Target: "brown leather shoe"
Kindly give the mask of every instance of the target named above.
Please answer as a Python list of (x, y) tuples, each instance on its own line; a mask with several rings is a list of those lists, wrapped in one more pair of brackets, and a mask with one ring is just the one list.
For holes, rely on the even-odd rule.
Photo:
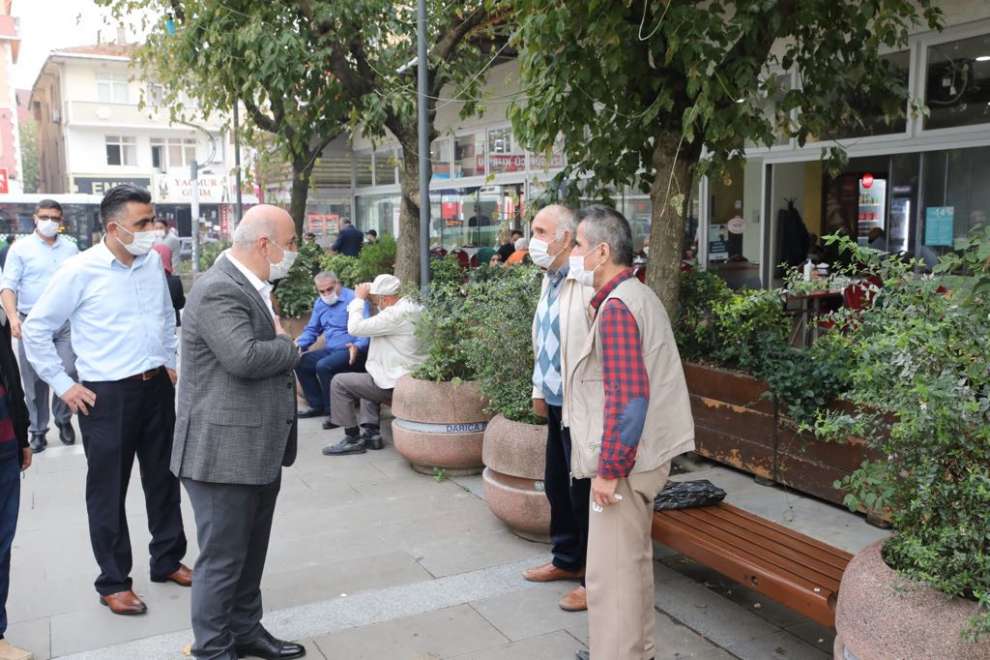
[(184, 587), (190, 587), (192, 583), (192, 570), (183, 564), (180, 563), (178, 568), (171, 574), (163, 578), (152, 578), (153, 582), (163, 583), (169, 581)]
[(147, 612), (147, 607), (143, 601), (132, 591), (128, 590), (100, 597), (100, 602), (104, 605), (108, 606), (113, 613), (119, 615), (140, 615)]
[(536, 582), (547, 582), (563, 580), (580, 580), (584, 575), (584, 570), (576, 571), (568, 571), (557, 567), (552, 562), (526, 570), (523, 575), (526, 580)]
[(578, 586), (578, 587), (564, 595), (559, 602), (560, 609), (570, 612), (577, 612), (587, 610), (587, 592), (585, 586)]

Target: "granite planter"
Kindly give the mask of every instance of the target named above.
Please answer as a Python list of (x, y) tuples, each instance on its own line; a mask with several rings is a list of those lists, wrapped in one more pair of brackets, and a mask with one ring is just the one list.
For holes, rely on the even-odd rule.
[(977, 603), (959, 598), (953, 598), (924, 585), (899, 576), (884, 561), (881, 554), (883, 540), (869, 546), (855, 556), (846, 569), (841, 582), (836, 610), (834, 658), (838, 660), (945, 659), (990, 660), (990, 638), (968, 643), (961, 635), (968, 622), (978, 611)]
[(843, 443), (832, 443), (820, 441), (810, 434), (797, 432), (780, 421), (780, 414), (773, 401), (764, 396), (768, 390), (767, 384), (746, 374), (693, 363), (685, 362), (684, 366), (695, 422), (697, 453), (710, 459), (750, 473), (757, 477), (839, 504), (843, 504), (844, 492), (834, 487), (834, 482), (852, 473), (866, 460), (875, 460), (881, 457), (860, 439), (852, 438)]
[(536, 425), (512, 421), (499, 414), (491, 420), (484, 434), (483, 461), (486, 466), (483, 475), (485, 498), (492, 512), (518, 535), (526, 539), (544, 542), (549, 541), (550, 509), (544, 490), (545, 455), (546, 451), (547, 425)]
[(482, 448), (484, 433), (491, 415), (485, 412), (486, 403), (475, 382), (439, 382), (420, 380), (406, 375), (397, 383), (393, 393), (392, 410), (395, 418), (392, 427), (395, 449), (409, 461), (414, 469), (425, 474), (433, 474), (439, 469), (449, 476), (480, 473), (483, 467)]

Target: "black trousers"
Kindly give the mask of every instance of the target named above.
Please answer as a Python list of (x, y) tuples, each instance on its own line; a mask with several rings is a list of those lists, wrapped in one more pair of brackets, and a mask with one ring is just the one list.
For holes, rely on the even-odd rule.
[(235, 645), (251, 642), (265, 632), (261, 625), (263, 610), (260, 586), (268, 548), (275, 506), (280, 487), (280, 480), (261, 486), (213, 483), (182, 479), (195, 514), (200, 552), (194, 569), (191, 599), (191, 616), (194, 635), (193, 656), (210, 660), (236, 660)]
[(149, 546), (151, 579), (161, 580), (175, 571), (186, 552), (187, 543), (181, 518), (179, 481), (170, 471), (170, 460), (175, 420), (175, 389), (163, 368), (158, 375), (147, 381), (126, 380), (82, 383), (96, 394), (96, 403), (88, 415), (78, 415), (88, 467), (86, 489), (86, 498), (92, 547), (101, 572), (95, 583), (98, 593), (105, 595), (131, 589), (132, 554), (125, 508), (125, 501), (135, 455), (138, 460), (152, 541)]
[(546, 449), (545, 492), (550, 504), (551, 512), (550, 530), (554, 565), (564, 570), (575, 571), (584, 568), (587, 552), (591, 479), (572, 479), (570, 474), (571, 442), (569, 430), (562, 427), (562, 408), (557, 406), (548, 406), (548, 439)]

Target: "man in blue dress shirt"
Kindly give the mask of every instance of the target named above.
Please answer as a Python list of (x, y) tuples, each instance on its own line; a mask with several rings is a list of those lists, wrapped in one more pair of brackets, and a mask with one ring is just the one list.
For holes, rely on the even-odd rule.
[[(347, 305), (354, 297), (354, 291), (343, 286), (333, 272), (320, 272), (313, 280), (318, 294), (309, 323), (295, 342), (304, 353), (295, 369), (310, 409), (297, 414), (302, 418), (324, 416), (329, 417), (324, 423), (324, 429), (335, 428), (329, 419), (330, 413), (329, 390), (332, 379), (336, 374), (363, 370), (369, 342), (367, 337), (356, 338), (347, 332)], [(325, 340), (324, 348), (309, 350), (322, 334)], [(365, 316), (369, 312), (366, 305)]]
[[(160, 259), (153, 247), (155, 212), (148, 192), (131, 185), (120, 185), (107, 192), (99, 208), (106, 236), (100, 243), (65, 262), (58, 275), (43, 292), (23, 324), (22, 334), (28, 359), (39, 376), (44, 379), (79, 418), (88, 465), (86, 495), (91, 542), (101, 572), (95, 583), (101, 602), (117, 614), (143, 614), (148, 609), (131, 588), (132, 555), (125, 509), (126, 492), (135, 455), (138, 459), (151, 537), (150, 578), (156, 582), (170, 581), (186, 587), (191, 584), (191, 570), (180, 563), (187, 549), (181, 514), (179, 481), (169, 470), (175, 418), (175, 392), (177, 353), (175, 316)], [(70, 325), (80, 383), (66, 372), (52, 338), (67, 321)]]
[[(56, 200), (44, 199), (39, 202), (34, 213), (35, 232), (10, 246), (0, 285), (0, 297), (10, 325), (11, 336), (20, 340), (22, 323), (62, 263), (79, 252), (74, 242), (59, 234), (63, 219), (63, 209)], [(30, 419), (30, 445), (34, 453), (43, 452), (47, 445), (50, 394), (48, 384), (37, 375), (26, 358), (23, 341), (20, 341), (18, 354), (25, 399)], [(75, 434), (71, 422), (72, 411), (56, 396), (50, 404), (62, 443), (66, 445), (75, 443)], [(70, 340), (70, 329), (68, 323), (56, 330), (53, 339), (64, 368), (70, 376), (75, 377), (74, 357)]]

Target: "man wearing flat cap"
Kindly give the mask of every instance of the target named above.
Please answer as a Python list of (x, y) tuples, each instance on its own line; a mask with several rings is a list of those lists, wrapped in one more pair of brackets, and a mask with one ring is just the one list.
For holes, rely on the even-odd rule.
[[(383, 443), (380, 431), (380, 405), (391, 401), (393, 388), (398, 380), (412, 371), (424, 361), (425, 357), (415, 334), (416, 323), (422, 311), (420, 306), (409, 298), (400, 296), (401, 282), (395, 275), (381, 274), (373, 282), (357, 285), (354, 299), (348, 305), (348, 333), (355, 337), (370, 337), (370, 342), (366, 363), (366, 373), (342, 373), (334, 377), (330, 390), (332, 423), (345, 429), (345, 436), (339, 443), (329, 445), (322, 450), (328, 456), (364, 453), (368, 449), (382, 449)], [(369, 299), (378, 311), (375, 315), (364, 318), (365, 301)]]

